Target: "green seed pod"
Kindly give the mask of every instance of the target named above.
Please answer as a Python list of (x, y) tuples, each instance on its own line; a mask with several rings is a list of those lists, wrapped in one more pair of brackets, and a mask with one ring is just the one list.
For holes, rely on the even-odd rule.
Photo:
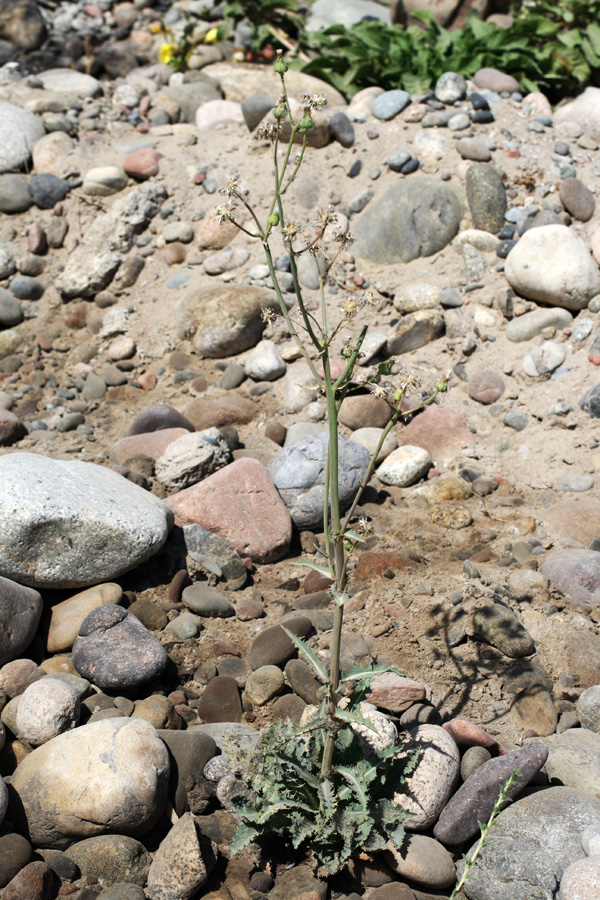
[(287, 110), (285, 104), (281, 103), (273, 110), (273, 115), (277, 120), (281, 120), (285, 118)]
[(298, 127), (301, 132), (306, 131), (314, 127), (314, 121), (308, 113), (305, 113), (298, 123)]
[(274, 65), (274, 69), (277, 74), (284, 75), (288, 70), (288, 66), (286, 62), (282, 56), (278, 55), (277, 59), (275, 61)]
[(268, 218), (267, 222), (270, 227), (275, 227), (279, 224), (280, 218), (279, 214), (277, 212), (273, 212)]

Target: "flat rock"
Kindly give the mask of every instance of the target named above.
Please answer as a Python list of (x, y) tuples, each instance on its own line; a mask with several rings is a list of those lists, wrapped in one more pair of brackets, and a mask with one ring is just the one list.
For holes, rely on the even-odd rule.
[(426, 692), (424, 685), (407, 677), (401, 676), (393, 672), (389, 672), (374, 677), (365, 698), (371, 703), (380, 708), (393, 713), (402, 713), (411, 706), (425, 698)]
[(432, 465), (431, 457), (427, 450), (407, 443), (390, 453), (378, 469), (376, 473), (378, 479), (385, 484), (389, 484), (404, 487), (413, 484), (421, 479)]
[(541, 742), (530, 742), (518, 750), (490, 760), (482, 765), (468, 778), (454, 795), (442, 812), (434, 829), (434, 836), (445, 844), (457, 845), (477, 834), (480, 822), (487, 822), (502, 787), (515, 768), (520, 770), (522, 774), (521, 778), (517, 779), (509, 791), (509, 796), (514, 798), (521, 792), (546, 762), (548, 750)]
[(269, 562), (278, 559), (288, 551), (291, 540), (291, 518), (267, 471), (261, 463), (251, 458), (243, 458), (234, 462), (210, 476), (200, 483), (169, 497), (167, 501), (174, 513), (177, 524), (182, 525), (199, 524), (207, 530), (213, 532), (229, 541), (240, 555), (261, 562)]
[(421, 447), (428, 451), (435, 463), (441, 463), (454, 457), (464, 446), (468, 446), (474, 438), (467, 427), (466, 421), (462, 415), (454, 410), (433, 405), (420, 413), (402, 429), (400, 443), (414, 445)]
[(37, 591), (6, 578), (0, 576), (0, 668), (8, 662), (21, 656), (33, 639), (40, 621), (43, 607), (42, 597)]
[(221, 428), (231, 425), (235, 426), (246, 424), (252, 421), (256, 413), (256, 407), (254, 403), (242, 396), (238, 396), (232, 392), (226, 392), (220, 395), (197, 398), (191, 401), (185, 408), (186, 415), (197, 430), (204, 430), (212, 427)]
[(116, 605), (120, 603), (123, 593), (122, 589), (117, 583), (108, 583), (94, 586), (52, 606), (50, 622), (46, 644), (49, 653), (59, 653), (71, 649), (83, 622), (89, 613), (100, 606), (107, 605)]
[[(509, 837), (497, 837), (492, 828), (483, 856), (475, 862), (463, 889), (469, 900), (514, 900), (515, 896), (522, 900), (536, 900), (555, 897), (562, 874), (561, 868), (548, 852), (543, 849), (537, 841), (525, 839), (517, 841)], [(461, 860), (457, 867), (457, 875), (462, 875), (464, 864)], [(474, 852), (472, 847), (468, 857)]]
[[(296, 649), (292, 641), (286, 634), (281, 625), (276, 625), (263, 629), (254, 640), (248, 655), (248, 662), (252, 669), (258, 669), (264, 666), (273, 665), (281, 667), (297, 653)], [(308, 617), (298, 616), (286, 620), (285, 628), (301, 638), (307, 637), (313, 627)]]
[(585, 309), (591, 298), (600, 292), (600, 273), (585, 244), (579, 236), (563, 225), (549, 225), (528, 230), (510, 252), (505, 262), (505, 275), (511, 287), (523, 297), (572, 310)]
[(558, 783), (596, 797), (600, 799), (600, 734), (583, 728), (572, 728), (557, 736), (550, 745), (545, 770), (550, 783)]
[(238, 684), (235, 678), (230, 675), (218, 675), (209, 682), (198, 704), (198, 713), (206, 723), (234, 722), (241, 723), (242, 708)]
[(223, 435), (218, 429), (213, 427), (203, 431), (188, 433), (168, 445), (162, 455), (156, 460), (155, 473), (160, 482), (172, 490), (181, 490), (199, 482), (231, 462), (231, 453)]
[(528, 687), (516, 694), (511, 707), (511, 712), (519, 729), (523, 732), (534, 732), (539, 736), (548, 736), (555, 732), (558, 720), (557, 712), (550, 692), (543, 687), (538, 685)]
[(540, 334), (546, 328), (553, 327), (559, 330), (568, 327), (572, 324), (573, 318), (568, 310), (560, 308), (540, 308), (516, 317), (509, 322), (506, 328), (506, 338), (513, 342), (521, 342), (530, 340)]
[[(233, 590), (237, 590), (245, 585), (248, 573), (243, 561), (231, 542), (216, 534), (209, 531), (198, 524), (183, 526), (183, 539), (185, 543), (186, 553), (193, 562), (224, 581), (223, 588)], [(188, 569), (192, 568), (188, 562)]]
[(110, 580), (134, 568), (154, 555), (165, 541), (173, 521), (171, 512), (165, 503), (107, 468), (86, 462), (57, 460), (31, 453), (14, 453), (0, 458), (0, 480), (11, 484), (11, 492), (0, 497), (0, 515), (5, 523), (0, 548), (0, 570), (4, 576), (33, 587), (67, 588), (84, 586)]
[(431, 256), (448, 244), (457, 233), (462, 215), (462, 202), (457, 192), (449, 185), (429, 176), (416, 176), (394, 184), (376, 201), (372, 202), (353, 227), (358, 255), (375, 264), (390, 264), (406, 262), (419, 257)]
[(403, 316), (388, 336), (386, 348), (389, 355), (399, 355), (413, 351), (443, 336), (445, 329), (444, 317), (436, 309), (425, 309)]
[(73, 645), (72, 656), (73, 664), (78, 673), (101, 688), (108, 690), (119, 690), (133, 688), (152, 680), (162, 673), (168, 662), (166, 651), (136, 617), (119, 606), (108, 605), (101, 606), (89, 613), (81, 625), (78, 637)]
[(402, 878), (411, 880), (420, 886), (439, 890), (448, 887), (454, 883), (456, 877), (454, 863), (450, 854), (440, 843), (432, 838), (418, 834), (408, 834), (405, 838), (400, 849), (392, 849), (386, 850), (384, 855), (387, 863), (394, 872)]
[(53, 68), (41, 72), (38, 76), (42, 82), (44, 89), (56, 93), (67, 93), (82, 97), (94, 97), (102, 93), (102, 87), (99, 81), (91, 76), (69, 68)]
[(22, 760), (12, 778), (11, 785), (17, 796), (18, 806), (11, 812), (35, 846), (63, 849), (76, 840), (110, 832), (135, 836), (143, 835), (157, 822), (164, 809), (170, 769), (167, 749), (150, 724), (141, 720), (117, 719), (113, 718), (88, 724), (60, 735), (32, 752)]
[(472, 218), (474, 228), (496, 234), (500, 231), (503, 225), (507, 206), (506, 191), (499, 171), (489, 163), (475, 163), (467, 170), (466, 183), (467, 197)]
[[(297, 528), (307, 529), (319, 527), (323, 520), (324, 484), (328, 442), (329, 438), (325, 431), (296, 440), (287, 446), (270, 461), (268, 471)], [(370, 457), (369, 452), (359, 444), (350, 441), (339, 435), (339, 498), (342, 511), (348, 509), (366, 472)]]
[(189, 433), (194, 428), (189, 422), (189, 429), (178, 427), (170, 428), (139, 434), (133, 434), (120, 439), (111, 447), (110, 454), (111, 462), (123, 466), (127, 460), (137, 456), (145, 456), (155, 461), (163, 455), (170, 444)]
[(210, 358), (220, 358), (240, 353), (255, 346), (261, 338), (264, 327), (261, 310), (265, 308), (280, 312), (275, 294), (265, 288), (246, 286), (242, 292), (234, 285), (223, 284), (207, 287), (204, 279), (197, 286), (191, 284), (186, 293), (177, 303), (175, 309), (175, 322), (179, 339), (192, 339), (195, 348), (204, 356)]
[(535, 645), (531, 637), (512, 610), (498, 603), (490, 603), (479, 607), (474, 611), (472, 622), (474, 637), (489, 643), (511, 658), (518, 658), (531, 655), (535, 652)]
[(542, 565), (540, 570), (544, 576), (548, 578), (552, 585), (563, 593), (570, 595), (575, 605), (596, 606), (600, 605), (600, 552), (592, 550), (578, 549), (567, 549), (552, 554)]

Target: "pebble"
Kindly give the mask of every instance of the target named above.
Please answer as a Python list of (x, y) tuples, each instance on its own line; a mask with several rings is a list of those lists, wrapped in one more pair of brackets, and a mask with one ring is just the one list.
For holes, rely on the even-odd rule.
[(502, 228), (507, 207), (506, 192), (499, 171), (488, 163), (475, 163), (467, 169), (466, 182), (467, 197), (474, 227), (497, 235)]
[[(253, 670), (269, 665), (283, 667), (296, 653), (295, 646), (279, 624), (263, 629), (255, 639), (248, 654), (248, 663)], [(312, 624), (308, 618), (301, 616), (297, 616), (286, 620), (285, 628), (301, 638), (306, 638), (312, 629)]]
[(514, 77), (497, 69), (490, 67), (485, 67), (478, 70), (473, 79), (475, 84), (479, 89), (499, 93), (506, 92), (511, 93), (520, 91), (519, 85)]
[(187, 811), (173, 826), (161, 843), (156, 852), (149, 869), (146, 893), (150, 900), (186, 900), (196, 894), (202, 888), (217, 860), (217, 846), (210, 840), (202, 837), (192, 813)]
[(284, 690), (285, 680), (283, 673), (279, 667), (275, 665), (265, 665), (254, 670), (248, 677), (245, 688), (245, 693), (251, 703), (258, 706), (262, 706), (267, 703)]
[(540, 569), (541, 573), (549, 580), (553, 587), (570, 596), (575, 605), (596, 606), (600, 604), (600, 553), (594, 550), (576, 549), (567, 549), (553, 553), (545, 560)]
[(408, 486), (421, 479), (432, 465), (432, 460), (428, 451), (422, 448), (405, 444), (392, 452), (378, 468), (376, 474), (380, 481), (386, 484), (391, 484), (402, 487)]
[(262, 339), (245, 357), (243, 365), (246, 375), (256, 381), (273, 381), (278, 379), (285, 375), (286, 369), (286, 364), (282, 358), (277, 345), (271, 341)]
[[(91, 883), (99, 881), (106, 886), (121, 882), (143, 886), (146, 882), (150, 865), (150, 857), (142, 843), (132, 837), (118, 834), (108, 834), (93, 837), (73, 843), (66, 851), (66, 858), (74, 863), (84, 879)], [(50, 865), (53, 857), (49, 861)]]
[(237, 682), (235, 677), (228, 675), (218, 675), (210, 680), (197, 706), (198, 713), (204, 721), (208, 723), (231, 722), (240, 723), (242, 715), (242, 706)]
[(218, 591), (202, 583), (196, 583), (185, 588), (182, 594), (182, 600), (189, 609), (202, 616), (222, 618), (235, 615), (235, 610), (231, 603)]
[(137, 181), (145, 181), (158, 174), (160, 160), (164, 157), (160, 152), (150, 147), (144, 147), (131, 153), (123, 160), (123, 169), (126, 174)]
[(347, 148), (352, 146), (355, 141), (355, 132), (353, 124), (345, 112), (335, 112), (331, 117), (329, 123), (333, 137), (338, 143)]
[(494, 403), (502, 396), (505, 390), (505, 385), (504, 381), (500, 375), (492, 370), (482, 370), (472, 374), (469, 378), (468, 382), (469, 396), (476, 401), (487, 405)]
[(125, 188), (128, 180), (124, 170), (117, 166), (101, 166), (89, 169), (85, 175), (82, 188), (83, 192), (91, 196), (109, 196), (119, 192)]
[(600, 291), (600, 274), (581, 238), (563, 225), (549, 225), (527, 231), (506, 259), (505, 275), (512, 288), (524, 297), (572, 310), (584, 309), (592, 297)]
[(521, 342), (529, 340), (541, 334), (547, 328), (561, 329), (570, 327), (574, 319), (568, 310), (560, 308), (539, 308), (512, 319), (508, 324), (506, 330), (506, 338), (512, 342)]
[(56, 205), (65, 199), (71, 189), (72, 185), (67, 181), (51, 173), (43, 173), (32, 177), (28, 184), (28, 189), (35, 205), (40, 209), (45, 210), (54, 208)]
[(479, 607), (474, 613), (472, 621), (474, 637), (487, 642), (496, 647), (507, 656), (517, 658), (532, 655), (535, 651), (535, 646), (531, 637), (513, 612), (507, 607), (497, 604), (488, 604)]
[(202, 431), (187, 433), (168, 444), (161, 456), (155, 462), (155, 474), (159, 481), (171, 490), (182, 490), (203, 480), (232, 461), (230, 450), (221, 432), (216, 428), (210, 428)]
[(11, 327), (20, 323), (23, 318), (23, 312), (21, 304), (18, 299), (3, 288), (0, 287), (0, 324), (4, 327)]
[(345, 397), (341, 404), (338, 418), (340, 423), (353, 431), (360, 428), (369, 427), (384, 428), (390, 420), (393, 413), (389, 406), (384, 400), (368, 394)]
[(568, 473), (560, 478), (556, 484), (556, 490), (563, 492), (583, 493), (592, 489), (594, 485), (595, 481), (593, 476), (588, 474)]
[(102, 605), (88, 614), (82, 624), (72, 650), (73, 664), (78, 673), (102, 689), (111, 690), (129, 689), (144, 684), (160, 675), (169, 661), (166, 652), (162, 646), (135, 617), (118, 605)]
[(478, 769), (491, 758), (490, 751), (483, 747), (474, 746), (467, 749), (462, 757), (460, 769), (460, 773), (463, 783)]
[(430, 837), (419, 834), (411, 834), (403, 840), (401, 850), (391, 849), (386, 850), (384, 854), (387, 863), (397, 875), (410, 880), (421, 886), (438, 890), (448, 887), (454, 883), (456, 876), (454, 863), (450, 854), (439, 842)]
[(410, 96), (406, 91), (397, 89), (387, 91), (375, 97), (371, 103), (371, 113), (377, 118), (381, 120), (387, 121), (394, 118), (410, 104), (411, 100)]
[(464, 78), (456, 72), (446, 72), (440, 76), (434, 87), (434, 93), (437, 100), (447, 104), (452, 104), (457, 101), (464, 99), (467, 91), (467, 84)]
[(560, 885), (560, 894), (561, 900), (577, 900), (582, 897), (592, 898), (600, 895), (600, 859), (597, 855), (586, 859), (578, 860), (570, 865), (562, 874)]
[(567, 211), (576, 219), (583, 222), (589, 221), (594, 214), (595, 208), (595, 200), (594, 196), (588, 188), (576, 177), (563, 179), (560, 184), (559, 193), (560, 200)]
[(386, 158), (385, 163), (392, 171), (400, 172), (408, 161), (411, 159), (411, 153), (405, 150), (396, 150)]
[[(380, 439), (383, 433), (383, 429), (378, 427), (366, 426), (354, 430), (349, 439), (363, 445), (371, 454), (376, 452)], [(375, 462), (377, 464), (383, 462), (398, 446), (396, 437), (391, 431), (386, 437), (377, 455)]]
[(493, 158), (490, 150), (485, 142), (479, 138), (463, 137), (456, 143), (456, 148), (461, 157), (466, 160), (474, 161), (483, 163), (488, 162)]
[(33, 202), (31, 195), (28, 190), (28, 178), (23, 174), (6, 174), (0, 175), (0, 212), (11, 214), (23, 212), (29, 209)]
[(15, 172), (22, 168), (30, 161), (33, 148), (37, 141), (44, 136), (45, 132), (44, 126), (38, 116), (16, 105), (6, 102), (0, 102), (0, 172)]
[(546, 341), (542, 344), (537, 346), (526, 355), (523, 360), (523, 369), (528, 376), (532, 377), (536, 377), (548, 375), (562, 365), (566, 357), (566, 351), (565, 346), (552, 341)]
[(600, 794), (600, 734), (588, 730), (584, 728), (574, 728), (566, 731), (556, 737), (549, 747), (548, 758), (545, 768), (549, 781), (557, 781), (562, 784), (598, 798)]
[(47, 677), (30, 684), (20, 697), (16, 718), (17, 734), (33, 746), (39, 746), (67, 730), (74, 728), (79, 724), (79, 699), (73, 690), (66, 684), (54, 678)]
[[(320, 527), (323, 520), (323, 488), (327, 452), (328, 436), (325, 431), (297, 440), (287, 446), (271, 460), (267, 468), (274, 485), (286, 506), (295, 525), (304, 530)], [(359, 444), (339, 435), (339, 498), (342, 511), (349, 507), (366, 472), (370, 459), (368, 451)]]

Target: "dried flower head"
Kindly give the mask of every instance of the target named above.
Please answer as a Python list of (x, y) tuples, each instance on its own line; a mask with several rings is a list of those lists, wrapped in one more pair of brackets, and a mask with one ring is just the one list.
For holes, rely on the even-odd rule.
[(348, 297), (341, 303), (341, 311), (345, 321), (349, 321), (355, 317), (361, 308), (360, 303), (353, 297)]
[(401, 370), (398, 374), (398, 386), (403, 393), (410, 389), (417, 389), (421, 387), (421, 378), (413, 372), (406, 370)]
[(275, 326), (278, 317), (273, 309), (265, 307), (261, 309), (261, 317), (264, 324)]
[(342, 244), (342, 249), (345, 249), (350, 246), (355, 242), (355, 238), (352, 232), (344, 232), (340, 230), (334, 231), (333, 240), (336, 242)]
[(319, 230), (324, 231), (329, 224), (336, 224), (338, 217), (332, 205), (329, 205), (326, 210), (319, 208), (313, 221), (314, 226), (318, 228)]
[(365, 385), (370, 392), (378, 399), (385, 399), (391, 392), (392, 388), (390, 384), (386, 383), (377, 384), (372, 382)]
[(229, 197), (238, 197), (243, 193), (239, 173), (233, 173), (231, 176), (225, 187), (220, 189), (220, 193)]
[(215, 209), (216, 217), (219, 224), (223, 224), (226, 222), (235, 222), (235, 214), (236, 206), (231, 199)]
[(311, 95), (307, 94), (303, 94), (300, 101), (303, 108), (306, 111), (314, 110), (321, 111), (327, 106), (327, 99), (322, 95), (315, 93)]
[(288, 221), (282, 229), (282, 235), (284, 243), (288, 245), (297, 239), (300, 233), (302, 227), (301, 223), (294, 221)]
[(257, 129), (254, 136), (256, 140), (268, 140), (273, 142), (277, 136), (278, 132), (278, 125), (270, 123), (261, 123)]

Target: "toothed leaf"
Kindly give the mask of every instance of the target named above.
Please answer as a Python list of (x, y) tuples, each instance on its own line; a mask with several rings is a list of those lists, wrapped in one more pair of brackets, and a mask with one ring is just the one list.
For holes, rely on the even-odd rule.
[(329, 672), (325, 665), (308, 645), (285, 627), (281, 626), (296, 648), (304, 657), (318, 677), (325, 682), (329, 679)]

